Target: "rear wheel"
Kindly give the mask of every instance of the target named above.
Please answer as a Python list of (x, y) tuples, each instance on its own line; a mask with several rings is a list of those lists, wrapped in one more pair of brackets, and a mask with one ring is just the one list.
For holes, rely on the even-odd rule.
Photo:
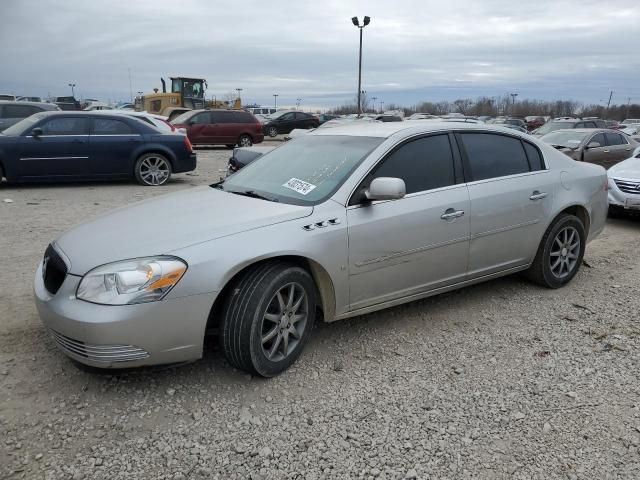
[(316, 302), (316, 289), (312, 278), (307, 271), (300, 267), (286, 262), (274, 261), (260, 264), (246, 272), (231, 289), (223, 309), (220, 341), (225, 355), (230, 364), (247, 372), (265, 377), (272, 377), (287, 369), (299, 356), (310, 335), (315, 318)]
[(270, 137), (276, 137), (278, 133), (277, 128), (272, 126), (268, 128), (267, 133)]
[(544, 235), (537, 252), (535, 259), (527, 273), (529, 278), (536, 283), (549, 288), (559, 288), (569, 283), (579, 270), (584, 254), (586, 243), (586, 235), (584, 225), (578, 217), (568, 214), (563, 214), (557, 218)]
[(253, 145), (252, 138), (248, 135), (244, 134), (239, 137), (238, 142), (238, 146), (243, 147), (248, 147)]
[(135, 176), (138, 183), (147, 186), (159, 186), (167, 183), (172, 173), (171, 165), (168, 159), (161, 154), (153, 153), (149, 153), (141, 156), (136, 163), (135, 168)]

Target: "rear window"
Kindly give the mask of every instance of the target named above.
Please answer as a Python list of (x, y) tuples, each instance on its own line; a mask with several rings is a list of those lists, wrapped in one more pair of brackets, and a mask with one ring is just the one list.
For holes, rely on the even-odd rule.
[(528, 159), (521, 141), (515, 138), (496, 134), (482, 133), (461, 133), (462, 142), (467, 155), (471, 177), (470, 181), (475, 181), (523, 173), (530, 171)]

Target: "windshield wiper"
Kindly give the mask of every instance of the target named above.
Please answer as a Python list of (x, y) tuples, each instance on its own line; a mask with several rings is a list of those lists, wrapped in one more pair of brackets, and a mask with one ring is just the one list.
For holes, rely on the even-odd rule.
[(241, 191), (225, 190), (231, 193), (248, 197), (255, 198), (265, 200), (273, 202), (278, 202), (278, 199), (271, 197), (267, 197), (256, 192), (252, 190)]

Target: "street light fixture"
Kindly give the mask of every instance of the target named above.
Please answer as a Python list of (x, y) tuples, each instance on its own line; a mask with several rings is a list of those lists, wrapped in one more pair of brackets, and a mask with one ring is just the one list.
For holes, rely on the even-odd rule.
[(372, 98), (373, 106), (374, 113), (376, 113), (376, 103), (377, 97), (373, 96)]
[(274, 100), (274, 108), (277, 109), (277, 97), (280, 95), (278, 94), (273, 94)]
[(76, 98), (75, 97), (74, 88), (76, 85), (75, 83), (69, 83), (68, 86), (70, 86), (72, 91), (72, 97)]
[(241, 91), (244, 89), (240, 88), (236, 88), (235, 90), (236, 90), (238, 94), (238, 98), (240, 98), (241, 94)]
[(359, 29), (359, 59), (358, 82), (358, 95), (357, 97), (358, 109), (357, 113), (359, 117), (362, 113), (361, 96), (361, 81), (362, 59), (362, 40), (363, 30), (370, 22), (370, 16), (364, 16), (362, 26), (359, 22), (358, 17), (352, 17), (352, 21), (353, 25)]

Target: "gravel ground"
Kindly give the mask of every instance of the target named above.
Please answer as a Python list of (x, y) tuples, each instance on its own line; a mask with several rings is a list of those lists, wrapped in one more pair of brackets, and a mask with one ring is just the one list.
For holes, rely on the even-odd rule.
[(236, 479), (458, 478), (577, 479), (640, 478), (640, 389), (638, 385), (639, 347), (640, 220), (611, 220), (602, 236), (587, 247), (586, 265), (568, 287), (556, 291), (544, 290), (514, 276), (343, 322), (318, 325), (305, 353), (293, 368), (273, 380), (253, 378), (229, 367), (211, 339), (203, 360), (178, 368), (151, 368), (111, 374), (82, 371), (55, 348), (39, 320), (31, 298), (32, 275), (48, 242), (73, 224), (110, 209), (170, 191), (213, 182), (230, 154), (224, 149), (201, 150), (198, 170), (191, 175), (179, 175), (165, 188), (147, 188), (127, 183), (0, 187), (0, 250), (5, 258), (0, 283), (0, 478), (73, 479)]

